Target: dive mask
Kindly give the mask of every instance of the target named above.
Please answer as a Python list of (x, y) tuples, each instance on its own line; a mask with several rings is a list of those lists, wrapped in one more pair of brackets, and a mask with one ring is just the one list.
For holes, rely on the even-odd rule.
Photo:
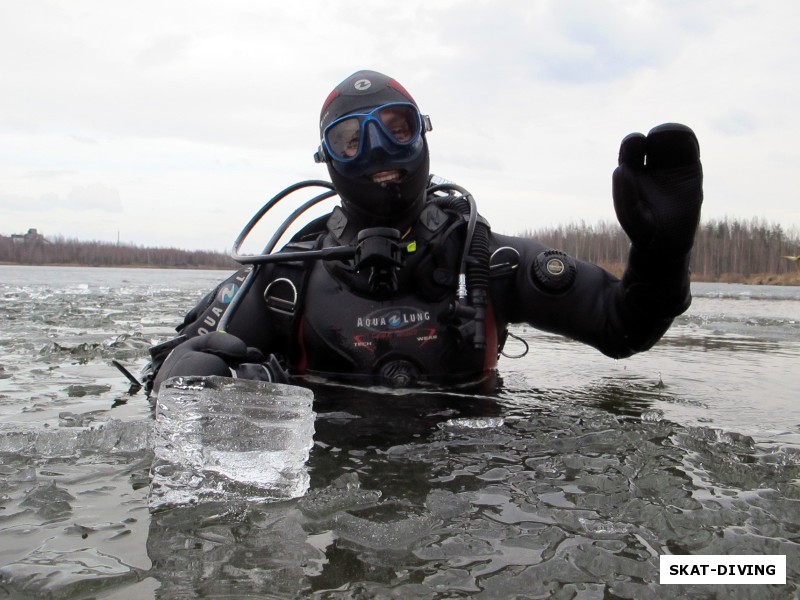
[(384, 104), (366, 113), (352, 113), (335, 120), (324, 129), (322, 139), (322, 146), (314, 157), (316, 162), (326, 162), (329, 158), (341, 163), (355, 163), (368, 156), (371, 151), (378, 148), (382, 149), (387, 157), (401, 160), (410, 158), (417, 151), (423, 133), (433, 130), (429, 116), (421, 114), (414, 104), (402, 102)]

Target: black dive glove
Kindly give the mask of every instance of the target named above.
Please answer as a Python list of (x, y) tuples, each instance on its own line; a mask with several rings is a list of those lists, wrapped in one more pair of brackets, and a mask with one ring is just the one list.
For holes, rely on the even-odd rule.
[(647, 136), (637, 133), (626, 136), (621, 143), (618, 166), (613, 173), (613, 194), (615, 210), (619, 221), (632, 243), (628, 268), (623, 279), (626, 291), (638, 308), (647, 308), (662, 316), (675, 316), (687, 308), (690, 301), (688, 271), (689, 257), (698, 225), (703, 197), (702, 185), (703, 177), (699, 154), (699, 144), (693, 131), (685, 125), (670, 123), (654, 127)]
[(212, 332), (191, 338), (177, 346), (166, 359), (154, 379), (153, 390), (157, 392), (162, 382), (171, 377), (192, 375), (205, 376), (215, 375), (253, 380), (288, 383), (288, 374), (273, 354), (267, 360), (259, 349), (247, 346), (242, 340), (233, 335), (219, 332)]

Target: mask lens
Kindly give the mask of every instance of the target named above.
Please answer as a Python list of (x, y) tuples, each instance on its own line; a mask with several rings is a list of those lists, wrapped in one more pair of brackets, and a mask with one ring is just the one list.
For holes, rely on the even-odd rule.
[(359, 118), (353, 117), (337, 121), (328, 128), (325, 134), (325, 138), (331, 152), (339, 159), (346, 159), (354, 157), (358, 152), (361, 134), (361, 124)]
[(384, 131), (390, 135), (395, 142), (403, 144), (413, 141), (420, 131), (420, 120), (418, 112), (412, 106), (402, 105), (391, 105), (378, 109), (377, 115), (383, 125)]

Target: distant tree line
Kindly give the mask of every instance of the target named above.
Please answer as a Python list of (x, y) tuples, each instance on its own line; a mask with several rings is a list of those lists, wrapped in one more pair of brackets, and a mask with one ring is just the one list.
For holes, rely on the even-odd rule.
[[(746, 278), (760, 274), (788, 274), (797, 273), (799, 263), (783, 257), (800, 255), (800, 237), (796, 230), (785, 231), (780, 225), (770, 224), (758, 219), (746, 221), (724, 219), (707, 221), (699, 226), (691, 259), (691, 267), (694, 279), (713, 281), (737, 280), (737, 275)], [(525, 236), (534, 238), (551, 247), (563, 250), (574, 257), (599, 264), (618, 274), (624, 269), (629, 248), (629, 240), (617, 223), (601, 223), (593, 226), (582, 222), (557, 227), (526, 231)]]
[[(783, 257), (800, 255), (800, 237), (796, 230), (785, 231), (780, 225), (770, 224), (758, 219), (746, 221), (724, 219), (709, 221), (699, 226), (691, 261), (694, 280), (731, 281), (760, 274), (797, 274), (800, 263)], [(95, 266), (128, 266), (174, 268), (236, 269), (238, 265), (226, 253), (211, 251), (191, 251), (172, 248), (149, 248), (140, 246), (102, 242), (84, 242), (60, 237), (46, 239), (34, 229), (29, 234), (10, 237), (0, 236), (0, 262), (17, 264), (48, 265), (69, 264)], [(522, 235), (535, 238), (544, 244), (564, 251), (577, 258), (596, 263), (619, 275), (624, 270), (629, 248), (629, 240), (617, 223), (602, 223), (591, 225), (581, 222), (536, 230), (528, 230)]]
[(69, 265), (177, 268), (234, 269), (238, 266), (226, 253), (211, 251), (191, 251), (174, 248), (157, 247), (153, 248), (124, 244), (92, 241), (88, 242), (60, 237), (45, 240), (42, 236), (26, 240), (21, 236), (8, 237), (0, 235), (0, 263), (8, 263), (34, 265)]

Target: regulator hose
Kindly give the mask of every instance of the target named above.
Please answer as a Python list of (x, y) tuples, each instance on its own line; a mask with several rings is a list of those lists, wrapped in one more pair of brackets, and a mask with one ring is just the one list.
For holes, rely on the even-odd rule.
[(471, 194), (465, 189), (453, 184), (445, 183), (433, 186), (428, 190), (429, 194), (441, 191), (448, 192), (447, 196), (435, 199), (436, 204), (445, 209), (451, 209), (467, 217), (467, 229), (460, 267), (458, 299), (452, 308), (454, 314), (467, 320), (458, 328), (462, 336), (471, 338), (473, 345), (476, 349), (486, 348), (486, 333), (485, 320), (488, 301), (489, 267), (490, 259), (489, 236), (489, 225), (478, 218), (476, 204)]

